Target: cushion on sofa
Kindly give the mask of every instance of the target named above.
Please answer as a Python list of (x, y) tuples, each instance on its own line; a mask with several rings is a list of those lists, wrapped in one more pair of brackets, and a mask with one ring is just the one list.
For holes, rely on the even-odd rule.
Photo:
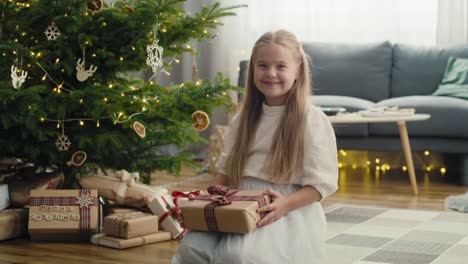
[(366, 99), (375, 102), (389, 98), (389, 93), (392, 52), (392, 47), (389, 42), (385, 42), (369, 44), (341, 44), (311, 42), (302, 44), (305, 51), (311, 58), (311, 71), (313, 83), (313, 94), (322, 95), (339, 95), (356, 97)]
[(247, 75), (248, 65), (249, 61), (245, 60), (243, 61), (241, 61), (239, 66), (240, 70), (239, 71), (238, 82), (238, 86), (242, 87), (246, 87)]
[[(344, 96), (336, 96), (316, 95), (312, 95), (311, 100), (314, 105), (328, 107), (344, 107), (347, 112), (354, 112), (372, 107), (375, 105), (373, 102), (366, 100), (352, 97)], [(336, 136), (365, 137), (369, 135), (368, 128), (368, 124), (333, 124)]]
[[(456, 98), (449, 97), (429, 96), (408, 96), (385, 100), (375, 104), (376, 107), (381, 106), (393, 106), (397, 105), (401, 108), (411, 107), (416, 109), (416, 113), (424, 113), (432, 115), (430, 119), (423, 121), (407, 122), (408, 133), (410, 137), (413, 136), (457, 138), (468, 138), (468, 112), (468, 101)], [(374, 123), (369, 125), (369, 134), (372, 136), (399, 136), (398, 126), (394, 123)]]
[(468, 59), (459, 58), (453, 57), (449, 57), (443, 78), (438, 88), (432, 95), (443, 96), (447, 96), (454, 97), (462, 99), (468, 99)]
[(393, 48), (393, 63), (391, 79), (390, 95), (392, 98), (411, 95), (431, 95), (437, 88), (444, 74), (448, 58), (451, 56), (456, 57), (468, 58), (468, 46), (438, 47), (427, 47), (399, 44), (395, 44)]

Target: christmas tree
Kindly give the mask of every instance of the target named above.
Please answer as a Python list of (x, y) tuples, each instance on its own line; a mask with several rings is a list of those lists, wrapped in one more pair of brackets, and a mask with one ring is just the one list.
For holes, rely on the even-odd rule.
[[(189, 14), (183, 11), (184, 0), (146, 0), (124, 1), (78, 0), (41, 0), (27, 1), (1, 0), (0, 5), (0, 157), (20, 158), (25, 163), (33, 164), (37, 172), (52, 168), (72, 177), (78, 173), (85, 173), (97, 167), (104, 168), (123, 169), (140, 172), (147, 181), (149, 173), (155, 170), (164, 170), (177, 173), (183, 164), (192, 162), (193, 154), (184, 150), (174, 155), (168, 155), (159, 151), (163, 146), (174, 145), (183, 150), (189, 145), (203, 140), (198, 133), (209, 125), (209, 117), (215, 108), (221, 106), (232, 109), (233, 105), (226, 91), (238, 89), (219, 74), (211, 84), (208, 80), (197, 80), (196, 68), (193, 69), (193, 81), (169, 86), (160, 86), (154, 77), (161, 73), (169, 73), (172, 63), (177, 63), (182, 53), (195, 53), (190, 44), (196, 41), (209, 40), (215, 36), (214, 29), (222, 24), (217, 20), (221, 17), (235, 15), (231, 10), (240, 6), (221, 7), (218, 3), (203, 7), (196, 14)], [(125, 77), (125, 73), (151, 69), (153, 76), (148, 80)]]

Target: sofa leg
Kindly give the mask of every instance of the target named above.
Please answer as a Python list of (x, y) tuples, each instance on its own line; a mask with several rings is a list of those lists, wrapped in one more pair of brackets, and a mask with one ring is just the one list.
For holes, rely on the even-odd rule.
[(465, 186), (468, 186), (468, 154), (466, 154), (461, 156), (460, 165), (460, 183)]

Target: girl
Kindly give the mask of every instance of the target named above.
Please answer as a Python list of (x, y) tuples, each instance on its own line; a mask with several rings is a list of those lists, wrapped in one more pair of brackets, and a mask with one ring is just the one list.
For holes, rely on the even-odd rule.
[(301, 45), (293, 34), (283, 30), (264, 34), (254, 45), (249, 65), (247, 91), (242, 111), (234, 117), (225, 140), (225, 151), (218, 164), (217, 184), (222, 184), (241, 189), (262, 189), (272, 197), (272, 203), (257, 210), (269, 213), (257, 223), (258, 228), (247, 234), (236, 234), (192, 231), (186, 234), (172, 263), (224, 263), (228, 264), (324, 263), (324, 241), (326, 233), (326, 221), (320, 201), (337, 190), (338, 167), (334, 132), (326, 116), (316, 107), (310, 104), (309, 98), (311, 87), (310, 83), (308, 59)]

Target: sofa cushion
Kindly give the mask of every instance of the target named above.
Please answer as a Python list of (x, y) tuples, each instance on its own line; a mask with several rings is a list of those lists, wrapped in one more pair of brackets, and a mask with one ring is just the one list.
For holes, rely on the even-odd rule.
[(468, 59), (457, 58), (455, 57), (450, 57), (447, 63), (445, 71), (444, 76), (437, 90), (432, 94), (439, 96), (447, 96), (459, 98), (468, 100)]
[[(457, 138), (468, 138), (468, 112), (468, 101), (456, 98), (449, 97), (429, 96), (408, 96), (385, 100), (378, 103), (374, 106), (393, 106), (397, 105), (401, 108), (411, 107), (416, 109), (416, 113), (426, 113), (431, 115), (430, 119), (423, 121), (407, 122), (408, 133), (410, 137), (415, 136)], [(372, 136), (398, 136), (399, 132), (396, 123), (374, 123), (369, 125), (369, 134)]]
[[(312, 103), (318, 106), (331, 107), (344, 107), (347, 112), (354, 112), (372, 107), (375, 105), (374, 103), (366, 100), (352, 97), (344, 96), (334, 96), (316, 95), (312, 95), (311, 98)], [(361, 137), (365, 137), (369, 135), (368, 128), (368, 124), (333, 124), (336, 136), (344, 136)]]
[(398, 97), (412, 95), (431, 95), (437, 88), (444, 74), (448, 58), (451, 56), (456, 57), (468, 58), (468, 46), (438, 47), (425, 47), (399, 44), (395, 44), (393, 48), (393, 62), (390, 93), (390, 97)]
[(370, 44), (338, 44), (312, 42), (303, 44), (304, 50), (311, 58), (311, 69), (313, 84), (313, 94), (324, 95), (340, 95), (360, 98), (375, 102), (388, 98), (389, 94), (392, 51), (392, 47), (389, 42), (385, 42)]
[(246, 87), (247, 75), (248, 65), (249, 61), (248, 60), (244, 60), (240, 62), (239, 67), (238, 85), (238, 86), (242, 87)]

